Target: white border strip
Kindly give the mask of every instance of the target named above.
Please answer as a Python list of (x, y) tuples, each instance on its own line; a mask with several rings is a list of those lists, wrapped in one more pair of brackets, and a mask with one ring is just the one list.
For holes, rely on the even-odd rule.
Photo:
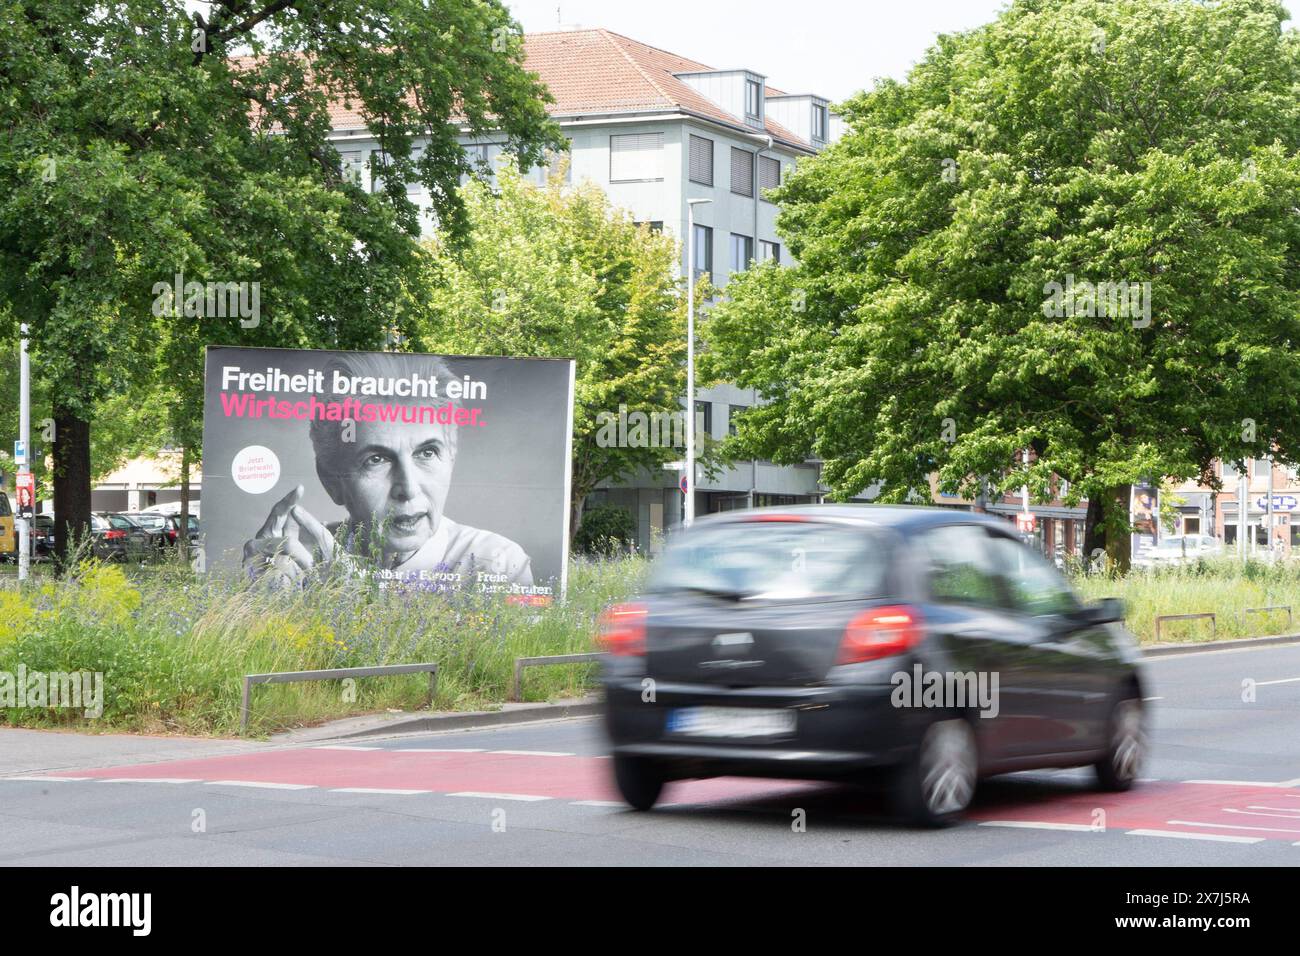
[(1127, 835), (1145, 836), (1220, 842), (1252, 844), (1263, 842), (1265, 838), (1216, 834), (1195, 833), (1154, 829), (1136, 829), (1125, 831)]

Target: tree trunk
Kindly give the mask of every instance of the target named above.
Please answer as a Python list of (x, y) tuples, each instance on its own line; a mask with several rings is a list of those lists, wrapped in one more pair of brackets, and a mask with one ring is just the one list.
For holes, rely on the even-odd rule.
[(585, 500), (588, 495), (584, 492), (579, 492), (575, 487), (572, 491), (570, 506), (570, 530), (569, 543), (572, 544), (581, 525), (585, 507)]
[(180, 473), (181, 507), (177, 542), (179, 555), (182, 561), (189, 561), (189, 540), (188, 536), (190, 499), (190, 451), (189, 446), (183, 444), (181, 448), (181, 468)]
[(1108, 489), (1106, 495), (1106, 551), (1111, 567), (1120, 574), (1127, 574), (1131, 565), (1131, 501), (1132, 485), (1125, 483)]
[(56, 573), (63, 573), (73, 548), (90, 534), (91, 498), (90, 423), (55, 403), (54, 414), (56, 439), (53, 443), (53, 486), (56, 547), (55, 560)]
[(1106, 536), (1104, 522), (1104, 508), (1103, 499), (1098, 495), (1090, 495), (1088, 503), (1085, 521), (1084, 554), (1080, 556), (1088, 562), (1090, 569), (1096, 565), (1094, 555), (1105, 551), (1106, 543)]

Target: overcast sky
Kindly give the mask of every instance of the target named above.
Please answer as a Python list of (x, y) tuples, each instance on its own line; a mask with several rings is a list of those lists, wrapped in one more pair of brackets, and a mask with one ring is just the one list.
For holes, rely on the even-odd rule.
[[(744, 67), (767, 76), (772, 85), (791, 93), (815, 93), (837, 101), (870, 84), (874, 77), (902, 78), (913, 64), (923, 56), (937, 34), (968, 29), (992, 19), (1006, 4), (1001, 0), (749, 0), (744, 4), (688, 0), (505, 0), (526, 32), (544, 32), (565, 26), (603, 27), (719, 69)], [(1300, 0), (1282, 0), (1292, 14), (1291, 27), (1300, 26)]]

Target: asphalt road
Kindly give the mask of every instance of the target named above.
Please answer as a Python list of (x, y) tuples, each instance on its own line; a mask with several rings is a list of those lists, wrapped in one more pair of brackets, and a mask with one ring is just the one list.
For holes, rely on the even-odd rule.
[(0, 865), (783, 865), (1061, 865), (1300, 866), (1300, 644), (1160, 657), (1149, 660), (1154, 749), (1143, 781), (1130, 794), (1096, 794), (1088, 771), (1016, 774), (983, 782), (968, 821), (941, 832), (912, 830), (891, 822), (878, 798), (855, 788), (774, 780), (717, 779), (673, 784), (653, 813), (635, 813), (617, 805), (598, 719), (579, 719), (501, 728), (240, 753), (39, 776), (0, 776)]

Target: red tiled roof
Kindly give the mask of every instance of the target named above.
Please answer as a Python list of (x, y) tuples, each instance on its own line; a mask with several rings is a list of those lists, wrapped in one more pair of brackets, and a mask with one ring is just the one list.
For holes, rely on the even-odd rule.
[[(552, 116), (629, 113), (652, 111), (684, 111), (740, 129), (749, 127), (673, 74), (712, 71), (711, 67), (600, 28), (531, 34), (524, 37), (525, 68), (538, 75), (556, 101), (547, 107)], [(330, 109), (334, 129), (354, 129), (366, 126), (355, 104), (349, 110), (340, 101)], [(769, 118), (765, 130), (778, 141), (809, 149), (808, 142)], [(779, 90), (768, 86), (768, 95), (783, 95)]]

